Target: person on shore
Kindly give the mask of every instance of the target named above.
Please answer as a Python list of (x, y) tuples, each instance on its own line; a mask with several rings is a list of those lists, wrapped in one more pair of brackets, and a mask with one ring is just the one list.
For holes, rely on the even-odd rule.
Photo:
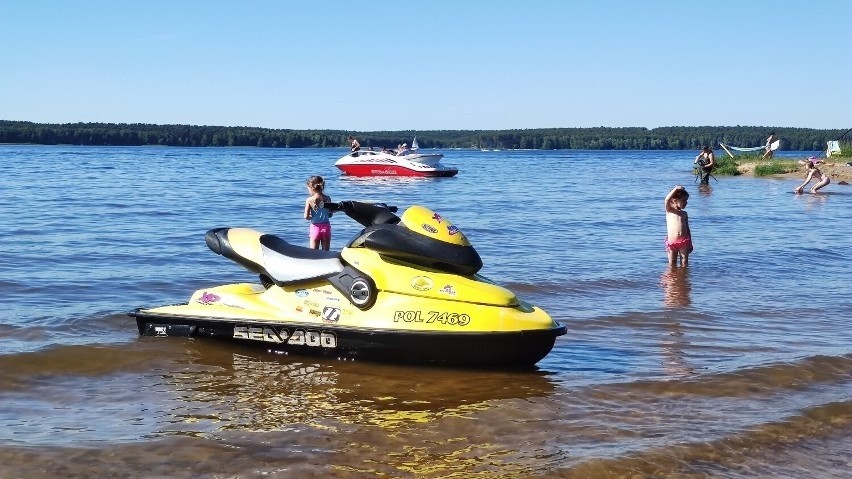
[(826, 163), (823, 159), (816, 156), (811, 156), (804, 160), (798, 160), (799, 165), (806, 165), (809, 160), (815, 164), (813, 165), (817, 165), (821, 163)]
[(325, 250), (330, 250), (331, 232), (330, 218), (332, 214), (324, 204), (331, 201), (330, 197), (324, 193), (324, 179), (320, 176), (312, 176), (307, 180), (306, 185), (310, 196), (306, 199), (304, 211), (304, 218), (310, 222), (309, 235), (309, 247), (313, 249), (317, 249), (321, 248)]
[(760, 160), (771, 159), (774, 154), (774, 150), (771, 145), (777, 140), (776, 134), (775, 132), (771, 132), (768, 137), (766, 141), (765, 148), (765, 153)]
[[(360, 144), (354, 136), (350, 135), (348, 136), (348, 140), (350, 143), (350, 152), (353, 153), (357, 152), (361, 149)], [(358, 155), (353, 155), (356, 156)]]
[(679, 257), (682, 266), (687, 266), (689, 254), (693, 251), (693, 248), (688, 220), (688, 216), (685, 210), (689, 196), (689, 194), (684, 187), (680, 185), (676, 185), (666, 196), (664, 202), (664, 206), (666, 214), (667, 232), (665, 243), (669, 264), (672, 266), (676, 266)]
[(699, 154), (695, 159), (693, 163), (697, 165), (699, 175), (701, 179), (700, 184), (709, 184), (709, 180), (712, 172), (716, 164), (715, 161), (715, 154), (708, 146), (704, 146)]
[(810, 190), (811, 194), (816, 192), (830, 183), (830, 178), (826, 175), (818, 168), (815, 165), (813, 161), (806, 161), (805, 166), (807, 171), (807, 175), (804, 182), (793, 190), (795, 194), (802, 194), (805, 186), (814, 178), (817, 182)]

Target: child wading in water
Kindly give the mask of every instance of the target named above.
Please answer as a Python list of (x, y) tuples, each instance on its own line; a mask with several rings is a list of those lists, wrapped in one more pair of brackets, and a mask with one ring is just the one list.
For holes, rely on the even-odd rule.
[(324, 205), (332, 200), (329, 196), (324, 194), (324, 181), (322, 177), (318, 176), (311, 176), (307, 181), (306, 186), (311, 196), (306, 199), (304, 213), (304, 218), (311, 222), (309, 233), (309, 244), (310, 248), (315, 249), (321, 248), (325, 250), (330, 250), (331, 232), (330, 218), (332, 214)]
[(666, 213), (667, 235), (665, 242), (669, 263), (671, 265), (676, 266), (678, 257), (680, 257), (682, 266), (688, 266), (688, 256), (693, 250), (687, 212), (684, 210), (687, 204), (689, 194), (683, 186), (677, 185), (669, 192), (664, 201), (664, 205)]

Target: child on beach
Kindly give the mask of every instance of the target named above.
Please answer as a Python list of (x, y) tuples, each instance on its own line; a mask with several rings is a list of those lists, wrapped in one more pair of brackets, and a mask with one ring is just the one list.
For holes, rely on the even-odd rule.
[(309, 233), (309, 244), (310, 248), (315, 249), (321, 248), (325, 250), (330, 250), (331, 232), (330, 218), (332, 214), (324, 205), (332, 200), (329, 196), (324, 194), (324, 179), (320, 176), (311, 176), (307, 181), (306, 185), (310, 196), (306, 199), (304, 211), (304, 218), (311, 222)]
[(802, 194), (805, 186), (813, 179), (817, 179), (817, 183), (810, 189), (811, 193), (815, 193), (820, 189), (824, 187), (830, 183), (830, 178), (819, 170), (815, 165), (813, 161), (806, 161), (805, 166), (808, 172), (804, 182), (792, 191), (797, 194)]
[(666, 249), (670, 266), (676, 266), (678, 257), (681, 259), (681, 266), (688, 266), (688, 256), (693, 250), (687, 212), (684, 210), (687, 204), (689, 194), (683, 186), (677, 185), (666, 196), (664, 202), (664, 207), (666, 212), (667, 234), (665, 241)]

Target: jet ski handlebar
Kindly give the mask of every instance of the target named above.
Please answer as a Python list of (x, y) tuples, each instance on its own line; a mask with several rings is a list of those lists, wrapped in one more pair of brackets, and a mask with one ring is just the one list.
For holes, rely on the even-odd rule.
[(384, 203), (376, 203), (355, 201), (330, 202), (325, 203), (326, 208), (333, 212), (342, 212), (357, 222), (365, 227), (380, 224), (397, 224), (401, 219), (395, 214), (399, 209), (395, 206), (390, 206)]

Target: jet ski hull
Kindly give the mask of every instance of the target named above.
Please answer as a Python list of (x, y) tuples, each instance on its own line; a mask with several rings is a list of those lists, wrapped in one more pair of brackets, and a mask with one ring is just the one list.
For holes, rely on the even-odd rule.
[(284, 321), (274, 322), (245, 318), (221, 318), (160, 313), (138, 308), (128, 314), (135, 317), (140, 335), (147, 336), (211, 337), (254, 345), (279, 353), (330, 357), (340, 359), (360, 359), (390, 362), (476, 367), (529, 368), (546, 356), (551, 350), (558, 336), (565, 334), (566, 327), (555, 322), (553, 328), (517, 331), (469, 332), (419, 331), (352, 327), (321, 323), (311, 324)]

